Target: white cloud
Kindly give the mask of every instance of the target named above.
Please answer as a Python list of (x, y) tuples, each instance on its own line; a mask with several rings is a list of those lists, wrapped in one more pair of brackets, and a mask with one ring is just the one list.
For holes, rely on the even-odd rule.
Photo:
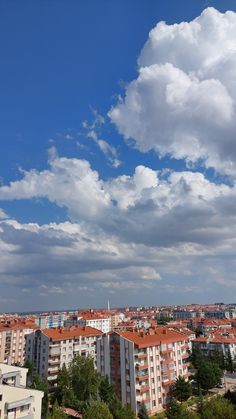
[(161, 22), (152, 30), (139, 58), (139, 73), (137, 79), (128, 84), (124, 98), (110, 110), (109, 115), (121, 134), (127, 139), (132, 138), (139, 149), (144, 152), (153, 149), (162, 156), (167, 154), (179, 159), (184, 159), (188, 162), (196, 163), (199, 159), (203, 160), (207, 167), (212, 167), (221, 172), (232, 175), (236, 175), (236, 144), (235, 140), (236, 122), (235, 108), (236, 90), (235, 68), (236, 64), (236, 15), (233, 11), (222, 14), (213, 8), (208, 8), (197, 18), (191, 22), (171, 25)]
[(8, 218), (7, 214), (5, 212), (1, 207), (0, 209), (0, 220), (3, 219), (4, 219)]
[(86, 137), (94, 141), (105, 156), (112, 167), (117, 168), (121, 165), (122, 162), (118, 159), (118, 152), (116, 148), (107, 141), (102, 138), (100, 138), (100, 130), (101, 126), (105, 124), (105, 118), (96, 111), (97, 110), (92, 109), (93, 115), (93, 122), (83, 121), (82, 126), (85, 130)]
[(55, 157), (50, 160), (50, 169), (40, 172), (33, 170), (24, 173), (23, 179), (15, 182), (11, 182), (9, 186), (1, 186), (0, 199), (2, 200), (42, 198), (45, 197), (59, 206), (69, 208), (71, 216), (80, 214), (81, 217), (89, 218), (98, 217), (100, 212), (103, 212), (110, 204), (108, 194), (104, 192), (101, 182), (99, 181), (97, 172), (92, 170), (88, 161), (76, 159), (59, 158)]
[[(72, 221), (85, 223), (91, 230), (98, 229), (106, 235), (116, 236), (123, 242), (132, 242), (155, 246), (170, 246), (182, 243), (194, 243), (205, 244), (220, 242), (226, 238), (232, 238), (234, 233), (235, 219), (234, 207), (236, 203), (236, 186), (231, 187), (224, 184), (215, 184), (206, 179), (203, 174), (190, 172), (158, 172), (144, 166), (137, 166), (133, 176), (122, 175), (107, 181), (99, 179), (98, 173), (92, 170), (88, 162), (82, 160), (57, 157), (50, 162), (50, 170), (23, 172), (23, 178), (0, 188), (0, 200), (28, 199), (44, 197), (60, 206), (65, 206)], [(27, 226), (27, 230), (34, 232), (38, 227), (31, 223)], [(8, 221), (8, 225), (18, 229), (17, 221)]]

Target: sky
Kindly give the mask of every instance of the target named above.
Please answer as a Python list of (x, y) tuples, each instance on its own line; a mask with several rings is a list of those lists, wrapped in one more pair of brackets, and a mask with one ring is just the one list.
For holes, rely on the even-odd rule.
[(234, 302), (236, 255), (236, 106), (236, 5), (234, 0), (167, 0), (163, 2), (156, 0), (39, 0), (10, 1), (2, 0), (0, 4), (1, 83), (0, 108), (0, 312), (96, 307), (105, 307), (109, 299), (110, 306), (203, 303), (219, 301)]

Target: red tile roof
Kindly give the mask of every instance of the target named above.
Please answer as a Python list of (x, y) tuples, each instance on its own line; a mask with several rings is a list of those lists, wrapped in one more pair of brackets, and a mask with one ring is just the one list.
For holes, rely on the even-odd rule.
[(177, 342), (188, 340), (189, 336), (187, 334), (178, 332), (176, 331), (165, 328), (158, 328), (150, 332), (146, 333), (131, 331), (122, 331), (114, 332), (127, 339), (131, 341), (140, 348), (152, 346), (156, 346), (161, 344)]
[(89, 337), (90, 336), (100, 336), (104, 333), (96, 329), (89, 326), (83, 327), (73, 326), (69, 328), (45, 329), (44, 328), (43, 332), (46, 336), (53, 340), (63, 340), (76, 338), (81, 336), (85, 336)]

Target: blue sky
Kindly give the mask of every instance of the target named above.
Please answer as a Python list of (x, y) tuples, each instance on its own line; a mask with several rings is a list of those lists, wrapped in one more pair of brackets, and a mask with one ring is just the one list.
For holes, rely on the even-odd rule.
[[(223, 14), (228, 10), (236, 11), (235, 1), (195, 1), (171, 0), (160, 2), (156, 0), (84, 1), (73, 0), (21, 1), (1, 1), (0, 9), (1, 53), (0, 79), (1, 83), (0, 107), (1, 167), (0, 207), (2, 211), (0, 229), (0, 253), (2, 264), (0, 271), (0, 310), (42, 309), (105, 305), (108, 297), (113, 305), (134, 304), (173, 304), (231, 299), (235, 268), (234, 227), (235, 174), (234, 103), (235, 96), (234, 71), (235, 58), (233, 33), (236, 28), (236, 17)], [(212, 9), (198, 22), (202, 34), (194, 29), (192, 33), (181, 22), (191, 22), (208, 7)], [(154, 44), (146, 44), (150, 32), (162, 20), (167, 25), (157, 29)], [(167, 28), (172, 28), (179, 23), (170, 36)], [(225, 226), (225, 216), (230, 224)]]

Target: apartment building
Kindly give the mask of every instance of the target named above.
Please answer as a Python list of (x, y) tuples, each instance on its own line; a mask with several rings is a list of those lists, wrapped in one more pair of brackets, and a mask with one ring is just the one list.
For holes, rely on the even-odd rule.
[(26, 383), (27, 369), (23, 368), (15, 367), (4, 364), (0, 364), (0, 419), (41, 419), (41, 411), (43, 392), (26, 388)]
[(104, 334), (97, 342), (97, 369), (104, 375), (108, 375), (111, 382), (115, 385), (117, 394), (123, 404), (129, 404), (137, 415), (141, 404), (145, 403), (147, 409), (149, 414), (153, 414), (163, 409), (169, 400), (169, 395), (170, 387), (178, 376), (182, 376), (187, 379), (189, 375), (188, 368), (189, 364), (188, 360), (189, 356), (189, 336), (185, 334), (165, 328), (159, 328), (155, 329), (151, 329), (147, 332), (127, 331), (112, 332), (105, 336)]
[(66, 321), (68, 317), (67, 313), (43, 313), (45, 314), (41, 314), (38, 316), (34, 317), (35, 324), (40, 328), (42, 329), (49, 328), (53, 328), (62, 327), (64, 326), (64, 322)]
[(223, 356), (226, 357), (230, 354), (232, 359), (236, 360), (236, 329), (227, 330), (221, 331), (219, 330), (208, 334), (208, 336), (196, 338), (193, 342), (193, 348), (199, 348), (204, 356), (208, 356), (212, 354), (218, 353), (222, 353)]
[(78, 324), (80, 327), (84, 327), (86, 326), (90, 327), (95, 328), (103, 332), (103, 333), (107, 333), (111, 331), (111, 317), (109, 316), (105, 316), (94, 314), (89, 314), (85, 315), (79, 319), (78, 320)]
[(23, 365), (25, 361), (25, 337), (35, 329), (37, 328), (34, 322), (30, 320), (15, 319), (15, 320), (8, 321), (0, 323), (0, 362), (5, 363), (12, 364), (16, 364)]
[(27, 379), (27, 375), (28, 369), (17, 366), (17, 367), (2, 363), (0, 363), (0, 384), (4, 384), (17, 386), (26, 387)]
[(67, 366), (77, 354), (84, 356), (91, 356), (94, 360), (96, 366), (96, 340), (103, 334), (98, 330), (87, 326), (83, 328), (76, 326), (72, 326), (74, 327), (68, 328), (37, 330), (27, 336), (26, 341), (26, 357), (33, 363), (35, 371), (41, 376), (47, 377), (49, 383), (53, 385), (57, 379), (58, 371), (64, 364)]

